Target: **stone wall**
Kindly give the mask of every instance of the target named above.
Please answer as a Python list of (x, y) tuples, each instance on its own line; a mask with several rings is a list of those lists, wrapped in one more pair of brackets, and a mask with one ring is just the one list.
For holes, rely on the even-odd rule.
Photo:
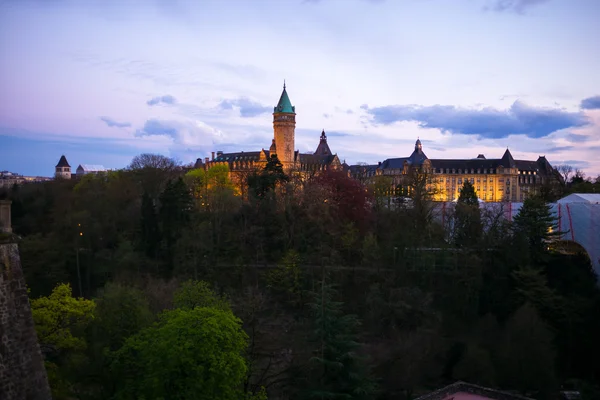
[(51, 399), (43, 357), (40, 350), (33, 322), (30, 305), (21, 265), (18, 247), (15, 243), (0, 243), (0, 400), (42, 400)]

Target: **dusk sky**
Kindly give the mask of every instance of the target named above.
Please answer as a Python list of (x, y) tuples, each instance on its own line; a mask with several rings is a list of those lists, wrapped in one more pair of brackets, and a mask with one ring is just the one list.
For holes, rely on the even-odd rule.
[(216, 151), (253, 151), (269, 148), (273, 134), (271, 113), (279, 98), (285, 78), (290, 99), (296, 108), (296, 148), (302, 152), (315, 151), (322, 128), (326, 131), (332, 151), (349, 164), (409, 156), (418, 136), (428, 158), (474, 158), (481, 152), (488, 158), (500, 158), (508, 146), (516, 159), (535, 159), (544, 154), (553, 165), (568, 163), (594, 177), (600, 173), (600, 0), (142, 0), (0, 0), (0, 169), (24, 174), (51, 176), (62, 153), (74, 168), (79, 164), (101, 164), (108, 168), (124, 168), (137, 153), (161, 153), (187, 163)]

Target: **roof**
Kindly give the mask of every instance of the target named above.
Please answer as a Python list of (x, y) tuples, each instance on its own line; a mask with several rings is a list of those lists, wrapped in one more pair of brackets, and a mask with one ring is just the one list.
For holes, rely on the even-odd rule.
[(294, 113), (295, 115), (295, 107), (292, 106), (291, 102), (287, 93), (285, 83), (284, 84), (283, 91), (277, 105), (274, 109), (274, 113)]
[(504, 154), (500, 161), (502, 166), (505, 168), (515, 168), (516, 164), (514, 159), (508, 148), (507, 149)]
[(56, 167), (70, 167), (69, 163), (67, 161), (65, 156), (63, 155), (62, 155)]
[(581, 203), (596, 204), (600, 204), (600, 194), (592, 193), (573, 193), (557, 201), (559, 203)]
[(419, 397), (414, 400), (441, 400), (447, 398), (447, 397), (460, 392), (472, 394), (494, 400), (533, 400), (531, 398), (515, 394), (481, 386), (460, 381), (459, 381), (452, 384), (425, 395)]
[(82, 170), (86, 172), (103, 172), (107, 170), (104, 166), (100, 165), (81, 164), (77, 167), (77, 171)]
[[(241, 152), (227, 153), (223, 153), (214, 158), (215, 159), (211, 161), (219, 162), (223, 162), (228, 161), (226, 162), (243, 161), (259, 161), (260, 157), (261, 151), (245, 152)], [(264, 151), (268, 159), (269, 156), (269, 151)]]
[(329, 147), (327, 142), (327, 138), (324, 130), (323, 130), (320, 137), (320, 141), (318, 146), (315, 152), (316, 155), (331, 155), (332, 153)]

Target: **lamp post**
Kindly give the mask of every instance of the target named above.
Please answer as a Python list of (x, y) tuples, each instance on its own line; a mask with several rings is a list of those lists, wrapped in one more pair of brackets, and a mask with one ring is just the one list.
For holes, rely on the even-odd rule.
[(82, 224), (78, 223), (78, 235), (76, 241), (76, 264), (77, 272), (80, 297), (83, 297), (82, 286), (80, 267), (79, 256), (80, 245), (79, 241), (81, 236), (83, 236), (83, 232), (81, 230), (81, 225)]

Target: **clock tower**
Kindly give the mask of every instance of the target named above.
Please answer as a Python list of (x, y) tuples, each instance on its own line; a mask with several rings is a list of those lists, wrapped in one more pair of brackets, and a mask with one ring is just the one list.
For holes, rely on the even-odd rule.
[(286, 86), (284, 81), (283, 91), (276, 107), (274, 107), (273, 118), (274, 138), (278, 159), (286, 169), (293, 167), (294, 162), (295, 134), (295, 108), (291, 103), (286, 90)]

